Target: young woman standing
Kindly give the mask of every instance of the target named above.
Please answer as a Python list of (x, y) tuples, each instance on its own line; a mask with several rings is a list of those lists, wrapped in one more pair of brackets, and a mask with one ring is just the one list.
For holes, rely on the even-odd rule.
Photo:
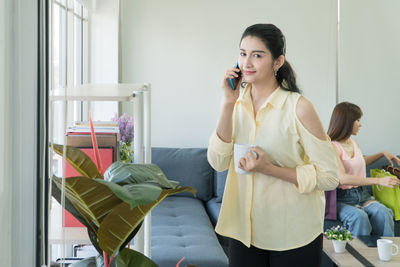
[[(224, 236), (230, 237), (229, 263), (231, 267), (241, 266), (319, 266), (321, 261), (324, 212), (325, 203), (323, 190), (333, 190), (339, 183), (336, 155), (311, 102), (300, 95), (293, 70), (285, 58), (285, 38), (281, 31), (273, 24), (256, 24), (247, 28), (242, 35), (238, 62), (239, 68), (231, 68), (227, 70), (222, 83), (223, 97), (221, 103), (221, 110), (216, 131), (211, 137), (208, 150), (208, 161), (218, 171), (229, 169), (216, 232)], [(241, 159), (238, 166), (251, 174), (236, 174), (233, 158), (235, 144), (251, 144), (257, 146), (251, 149), (258, 157), (249, 152)], [(242, 82), (248, 83), (245, 89), (232, 90), (227, 79), (237, 77), (240, 70), (242, 74)]]

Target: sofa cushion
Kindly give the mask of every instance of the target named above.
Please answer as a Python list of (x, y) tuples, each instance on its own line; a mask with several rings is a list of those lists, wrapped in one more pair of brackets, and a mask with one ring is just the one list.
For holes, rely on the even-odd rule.
[(210, 200), (206, 202), (206, 209), (209, 216), (213, 225), (215, 226), (217, 222), (218, 219), (221, 206), (221, 202), (219, 202), (217, 201), (217, 197), (215, 197)]
[[(152, 148), (152, 162), (160, 167), (167, 177), (169, 179), (179, 181), (181, 186), (191, 186), (197, 189), (197, 197), (203, 201), (207, 201), (213, 197), (213, 173), (214, 171), (207, 161), (207, 148)], [(178, 195), (193, 197), (192, 193), (185, 192)]]
[(215, 171), (214, 178), (215, 176), (215, 190), (216, 202), (217, 202), (221, 203), (225, 187), (226, 180), (227, 176), (228, 170), (224, 170), (226, 171), (219, 172)]
[[(214, 197), (206, 203), (206, 209), (209, 216), (214, 226), (215, 227), (218, 220), (219, 213), (221, 208), (221, 202), (217, 202), (217, 197)], [(217, 234), (217, 235), (219, 242), (226, 253), (227, 254), (228, 254), (229, 244), (229, 238)]]
[(157, 263), (160, 267), (166, 267), (175, 266), (181, 258), (185, 257), (184, 261), (179, 266), (184, 266), (191, 264), (203, 267), (224, 267), (228, 266), (228, 259), (219, 243), (213, 227), (206, 212), (203, 204), (200, 200), (192, 198), (171, 196), (167, 198), (152, 210), (152, 237), (151, 241), (152, 253), (152, 260)]
[(334, 220), (338, 219), (337, 218), (337, 194), (336, 189), (329, 191), (325, 191), (326, 206), (325, 207), (325, 219)]

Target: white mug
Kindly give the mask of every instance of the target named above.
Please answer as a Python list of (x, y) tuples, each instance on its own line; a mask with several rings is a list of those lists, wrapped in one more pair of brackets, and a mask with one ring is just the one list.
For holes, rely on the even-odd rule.
[[(256, 145), (246, 144), (234, 144), (234, 159), (235, 169), (238, 174), (249, 174), (252, 172), (247, 172), (244, 170), (238, 167), (239, 165), (239, 160), (244, 157), (246, 153), (250, 152), (249, 148), (254, 147), (256, 147)], [(257, 160), (258, 156), (257, 153), (253, 152), (254, 155)]]
[[(394, 241), (387, 239), (378, 239), (377, 242), (378, 251), (379, 257), (381, 261), (390, 261), (391, 257), (398, 254), (399, 253), (399, 249), (397, 245), (392, 242)], [(395, 250), (395, 252), (393, 252), (393, 247)]]

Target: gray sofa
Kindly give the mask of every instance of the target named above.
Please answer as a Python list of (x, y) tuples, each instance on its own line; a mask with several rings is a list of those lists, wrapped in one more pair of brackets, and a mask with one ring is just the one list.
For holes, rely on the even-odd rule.
[[(161, 267), (175, 266), (181, 258), (186, 257), (179, 267), (191, 264), (201, 267), (221, 267), (228, 266), (227, 249), (228, 239), (215, 234), (214, 228), (218, 218), (227, 172), (215, 172), (207, 161), (205, 148), (152, 148), (152, 162), (160, 167), (169, 179), (179, 181), (181, 186), (193, 186), (198, 190), (197, 199), (188, 193), (168, 197), (152, 210), (152, 259)], [(384, 158), (367, 167), (368, 175), (371, 168), (380, 168), (387, 164)], [(324, 230), (342, 223), (336, 220), (325, 220)], [(324, 254), (321, 266), (333, 266), (332, 262)], [(395, 235), (400, 237), (400, 221), (395, 223)]]
[(220, 174), (216, 173), (208, 163), (205, 148), (152, 148), (152, 162), (162, 169), (168, 179), (179, 181), (181, 186), (193, 186), (198, 190), (196, 199), (192, 194), (186, 192), (178, 195), (168, 197), (152, 210), (152, 237), (151, 241), (152, 259), (161, 267), (171, 267), (176, 265), (180, 259), (185, 258), (179, 266), (194, 265), (201, 267), (228, 267), (228, 259), (223, 247), (227, 242), (216, 235), (214, 228), (219, 212), (223, 190), (222, 183), (218, 183), (218, 177), (223, 178), (224, 173)]

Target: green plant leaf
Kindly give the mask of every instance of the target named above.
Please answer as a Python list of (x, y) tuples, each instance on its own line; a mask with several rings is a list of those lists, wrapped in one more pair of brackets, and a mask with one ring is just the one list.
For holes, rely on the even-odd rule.
[(132, 210), (128, 204), (124, 202), (120, 204), (110, 213), (104, 219), (101, 224), (98, 233), (99, 246), (110, 256), (114, 256), (119, 250), (123, 248), (127, 241), (128, 237), (130, 237), (131, 232), (135, 230), (147, 214), (167, 196), (186, 191), (192, 192), (195, 196), (196, 190), (191, 187), (181, 187), (174, 189), (163, 189), (158, 199), (149, 204), (137, 206)]
[[(61, 206), (61, 184), (60, 178), (58, 178), (55, 176), (53, 176), (52, 183), (52, 195), (60, 204)], [(76, 209), (68, 199), (69, 198), (65, 198), (64, 205), (65, 205), (65, 209), (69, 212), (77, 219), (82, 223), (84, 224), (86, 223), (85, 219), (81, 216), (80, 212)], [(53, 181), (55, 180), (53, 179), (59, 179), (57, 180)], [(60, 187), (58, 186), (59, 184), (60, 186)]]
[[(71, 146), (66, 146), (66, 159), (75, 170), (83, 176), (89, 178), (102, 178), (102, 176), (94, 162), (83, 152), (79, 149)], [(56, 153), (63, 157), (64, 147), (63, 145), (55, 144), (50, 145)]]
[[(158, 166), (151, 164), (124, 164), (120, 165), (116, 162), (115, 166), (118, 171), (114, 173), (110, 172), (110, 181), (104, 181), (99, 179), (95, 179), (97, 174), (86, 177), (71, 177), (66, 179), (53, 176), (52, 181), (57, 188), (54, 192), (60, 193), (64, 181), (66, 202), (69, 203), (66, 209), (73, 212), (88, 229), (89, 236), (93, 244), (100, 253), (104, 251), (110, 256), (115, 256), (132, 239), (139, 229), (145, 215), (167, 196), (186, 191), (196, 194), (196, 190), (191, 187), (177, 187), (177, 182), (168, 180)], [(67, 158), (76, 163), (74, 153), (82, 154), (80, 150), (67, 147)], [(59, 154), (62, 153), (62, 146), (55, 146)], [(94, 163), (90, 159), (91, 164), (95, 167)], [(164, 188), (160, 194), (160, 187)], [(76, 164), (76, 166), (82, 166), (82, 164)], [(119, 185), (113, 183), (119, 181)]]
[(116, 183), (120, 185), (130, 184), (149, 183), (160, 185), (163, 188), (176, 188), (179, 183), (175, 181), (168, 180), (162, 171), (157, 165), (153, 164), (135, 164), (119, 162), (114, 162), (106, 171), (104, 174), (104, 180)]
[(138, 205), (142, 205), (151, 203), (158, 198), (162, 191), (161, 186), (150, 184), (128, 184), (121, 186), (112, 182), (105, 181), (101, 179), (96, 179), (96, 181), (105, 185), (109, 187), (115, 194), (119, 198), (130, 205), (131, 209)]
[(102, 255), (102, 249), (101, 249), (99, 244), (98, 241), (97, 234), (97, 230), (96, 232), (91, 229), (93, 228), (91, 228), (87, 226), (88, 236), (92, 244), (100, 255)]
[[(98, 228), (92, 229), (93, 225), (89, 224), (88, 222), (74, 206), (69, 200), (66, 195), (64, 203), (65, 207), (65, 209), (69, 212), (81, 223), (87, 228), (89, 238), (91, 242), (98, 252), (100, 254), (102, 254), (102, 251), (98, 243), (97, 236), (97, 232)], [(62, 185), (61, 182), (61, 178), (54, 176), (53, 175), (52, 180), (52, 195), (60, 204), (61, 206), (61, 189)]]
[[(83, 224), (87, 227), (89, 237), (96, 250), (101, 254), (103, 250), (98, 243), (98, 231), (101, 221), (114, 209), (123, 202), (111, 188), (123, 189), (127, 198), (131, 198), (128, 203), (135, 206), (145, 203), (150, 203), (157, 199), (162, 191), (159, 187), (152, 185), (145, 184), (127, 185), (123, 187), (113, 183), (104, 181), (100, 179), (92, 179), (84, 177), (71, 177), (65, 179), (65, 208)], [(53, 176), (52, 180), (53, 188), (53, 194), (60, 203), (62, 183), (62, 178)], [(134, 236), (139, 229), (131, 229), (133, 230), (124, 243), (128, 243)]]
[[(100, 226), (100, 224), (103, 219), (108, 214), (117, 206), (122, 202), (109, 188), (93, 179), (84, 177), (72, 177), (65, 179), (65, 193), (66, 197), (95, 232)], [(58, 178), (54, 176), (53, 180), (59, 189), (61, 190), (62, 184), (62, 178)]]
[(116, 267), (157, 267), (159, 266), (150, 259), (141, 253), (130, 249), (125, 248), (120, 251), (120, 252), (115, 259), (116, 265)]

